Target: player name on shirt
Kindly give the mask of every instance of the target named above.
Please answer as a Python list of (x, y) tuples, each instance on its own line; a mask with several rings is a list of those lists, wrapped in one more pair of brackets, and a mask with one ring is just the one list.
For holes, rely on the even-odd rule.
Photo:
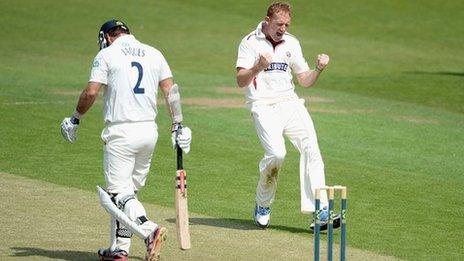
[(143, 57), (145, 56), (146, 52), (144, 49), (138, 48), (129, 47), (125, 47), (120, 50), (122, 51), (124, 55), (128, 56), (128, 55), (132, 56)]
[(269, 72), (267, 71), (273, 71), (277, 70), (282, 71), (287, 71), (288, 65), (287, 63), (273, 62), (263, 71)]

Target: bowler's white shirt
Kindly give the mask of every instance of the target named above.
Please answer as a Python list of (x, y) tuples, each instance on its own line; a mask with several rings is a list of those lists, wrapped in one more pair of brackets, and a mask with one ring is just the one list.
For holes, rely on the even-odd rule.
[(156, 49), (140, 42), (132, 35), (124, 35), (119, 37), (108, 47), (100, 51), (96, 56), (94, 60), (89, 81), (101, 83), (105, 85), (104, 101), (103, 110), (105, 123), (126, 122), (154, 121), (157, 114), (156, 99), (158, 90), (159, 82), (165, 79), (173, 77), (171, 71), (163, 55)]
[(274, 48), (262, 31), (262, 21), (254, 31), (243, 38), (239, 46), (236, 67), (239, 68), (250, 69), (257, 63), (261, 54), (268, 53), (272, 54), (272, 61), (269, 67), (258, 74), (246, 88), (245, 94), (248, 105), (257, 104), (270, 104), (286, 100), (296, 99), (298, 98), (294, 90), (294, 86), (292, 72), (296, 74), (302, 73), (309, 70), (309, 66), (303, 56), (299, 41), (292, 35), (285, 33), (281, 42)]

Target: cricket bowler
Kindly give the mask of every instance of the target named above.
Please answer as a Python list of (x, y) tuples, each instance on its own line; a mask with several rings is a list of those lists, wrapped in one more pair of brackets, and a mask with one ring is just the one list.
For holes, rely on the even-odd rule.
[[(300, 153), (300, 173), (301, 212), (309, 214), (315, 211), (315, 189), (325, 187), (324, 165), (319, 148), (316, 133), (313, 122), (304, 104), (304, 99), (299, 98), (295, 92), (294, 75), (299, 85), (307, 88), (313, 86), (320, 75), (329, 63), (329, 56), (325, 54), (317, 55), (315, 69), (310, 69), (303, 55), (300, 44), (296, 37), (288, 33), (292, 13), (291, 6), (286, 3), (276, 2), (269, 6), (265, 18), (257, 25), (256, 29), (244, 37), (239, 45), (236, 66), (236, 79), (239, 87), (244, 89), (247, 106), (251, 112), (257, 135), (264, 150), (264, 155), (259, 164), (259, 170), (260, 176), (256, 191), (256, 204), (254, 212), (254, 219), (257, 226), (264, 229), (270, 225), (271, 206), (276, 195), (278, 176), (286, 154), (286, 150), (284, 136), (288, 138), (293, 145)], [(321, 196), (322, 211), (321, 220), (326, 223), (328, 219), (327, 196), (325, 190)], [(339, 215), (334, 222), (334, 227), (339, 227)], [(327, 228), (323, 225), (321, 229)]]

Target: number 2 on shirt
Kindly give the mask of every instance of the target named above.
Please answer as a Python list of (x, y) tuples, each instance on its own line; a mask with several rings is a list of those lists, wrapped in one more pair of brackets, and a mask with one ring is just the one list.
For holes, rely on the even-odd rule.
[(140, 88), (140, 84), (143, 76), (143, 69), (140, 63), (136, 62), (132, 62), (131, 65), (132, 67), (136, 67), (138, 70), (138, 79), (136, 84), (133, 90), (135, 94), (144, 94), (145, 90), (144, 88)]

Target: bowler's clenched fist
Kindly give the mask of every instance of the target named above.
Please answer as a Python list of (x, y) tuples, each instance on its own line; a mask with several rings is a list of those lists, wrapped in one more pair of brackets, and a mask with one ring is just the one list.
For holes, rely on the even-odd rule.
[(260, 54), (260, 56), (258, 62), (258, 67), (260, 71), (265, 69), (268, 68), (268, 67), (272, 60), (272, 55), (269, 53), (263, 53), (265, 54)]
[(323, 70), (327, 65), (328, 64), (330, 59), (328, 55), (324, 54), (319, 54), (317, 57), (316, 65), (319, 70)]

